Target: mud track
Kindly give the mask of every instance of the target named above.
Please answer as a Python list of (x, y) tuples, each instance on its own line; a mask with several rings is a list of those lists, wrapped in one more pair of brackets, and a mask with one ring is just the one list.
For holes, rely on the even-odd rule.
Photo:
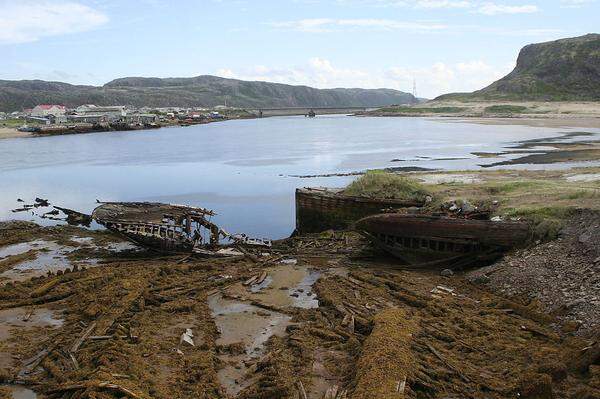
[[(600, 394), (600, 368), (593, 338), (576, 336), (555, 329), (554, 318), (532, 306), (504, 299), (458, 276), (442, 277), (437, 270), (419, 271), (401, 270), (393, 260), (368, 251), (364, 242), (353, 233), (334, 233), (295, 238), (276, 243), (272, 251), (256, 262), (246, 259), (153, 258), (147, 255), (111, 255), (95, 267), (51, 274), (22, 281), (5, 283), (0, 289), (0, 316), (9, 311), (20, 321), (10, 324), (6, 335), (0, 337), (2, 357), (0, 381), (10, 385), (1, 389), (8, 398), (15, 384), (27, 386), (40, 397), (57, 398), (333, 398), (505, 398), (594, 398)], [(30, 225), (18, 232), (19, 239), (0, 233), (0, 245), (44, 238), (47, 230)], [(65, 230), (64, 240), (75, 232)]]

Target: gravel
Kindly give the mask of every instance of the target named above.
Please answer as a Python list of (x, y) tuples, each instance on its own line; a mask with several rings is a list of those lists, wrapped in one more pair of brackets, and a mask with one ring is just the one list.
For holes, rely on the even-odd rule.
[(494, 264), (468, 273), (467, 278), (474, 283), (483, 284), (490, 289), (508, 297), (539, 303), (544, 311), (557, 316), (561, 323), (568, 321), (574, 322), (580, 326), (576, 333), (580, 335), (590, 335), (598, 330), (600, 322), (600, 212), (581, 210), (567, 223), (556, 240), (513, 252)]

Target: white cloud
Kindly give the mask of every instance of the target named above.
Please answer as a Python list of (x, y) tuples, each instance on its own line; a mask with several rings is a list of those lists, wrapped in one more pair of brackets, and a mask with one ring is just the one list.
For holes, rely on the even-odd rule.
[(369, 30), (398, 31), (413, 33), (471, 33), (486, 34), (502, 36), (528, 36), (549, 38), (553, 38), (558, 35), (564, 34), (565, 30), (548, 28), (533, 28), (511, 29), (481, 25), (447, 25), (439, 23), (429, 22), (409, 22), (385, 19), (346, 19), (317, 18), (278, 22), (271, 22), (265, 24), (277, 29), (288, 30), (311, 33), (327, 33), (346, 30)]
[(337, 0), (337, 3), (343, 5), (358, 5), (363, 6), (386, 7), (402, 7), (415, 8), (432, 9), (455, 8), (466, 8), (471, 7), (472, 1), (468, 0)]
[(78, 3), (67, 1), (39, 1), (27, 0), (14, 1), (6, 0), (0, 2), (0, 44), (8, 44), (30, 42), (38, 40), (44, 37), (87, 31), (98, 27), (108, 22), (108, 17), (102, 13), (87, 6)]
[(431, 9), (468, 8), (472, 6), (472, 4), (470, 1), (440, 0), (419, 0), (414, 2), (413, 7), (418, 8)]
[(267, 23), (274, 28), (294, 30), (304, 32), (319, 33), (337, 31), (346, 28), (369, 30), (396, 30), (422, 33), (442, 30), (446, 28), (444, 24), (432, 23), (409, 22), (385, 19), (341, 19), (319, 18), (313, 19), (304, 19), (292, 21), (276, 22)]
[(564, 8), (580, 8), (584, 6), (595, 2), (597, 0), (560, 0), (561, 7)]
[(323, 88), (348, 87), (375, 88), (390, 88), (410, 92), (412, 88), (413, 79), (417, 79), (418, 95), (432, 98), (441, 94), (458, 91), (470, 91), (482, 88), (503, 76), (513, 68), (514, 64), (499, 66), (492, 66), (481, 60), (468, 61), (452, 64), (439, 62), (427, 67), (414, 68), (396, 67), (374, 70), (368, 70), (338, 67), (326, 59), (316, 57), (309, 59), (304, 65), (280, 68), (272, 68), (261, 65), (238, 70), (224, 68), (216, 71), (216, 75), (235, 79), (266, 81)]
[[(495, 3), (490, 1), (472, 0), (337, 0), (337, 4), (363, 6), (386, 7), (396, 7), (433, 10), (438, 9), (466, 9), (486, 15), (510, 14), (531, 13), (538, 11), (538, 7), (534, 5), (507, 5)], [(567, 3), (584, 3), (596, 0), (561, 0)]]
[(538, 7), (534, 5), (521, 5), (517, 6), (501, 5), (493, 3), (485, 3), (478, 7), (477, 12), (486, 15), (512, 14), (534, 13), (539, 11)]

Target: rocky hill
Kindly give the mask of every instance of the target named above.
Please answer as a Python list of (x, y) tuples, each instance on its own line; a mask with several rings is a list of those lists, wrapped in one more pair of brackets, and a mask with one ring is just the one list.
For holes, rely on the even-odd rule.
[(119, 104), (137, 106), (154, 106), (158, 107), (171, 106), (201, 106), (208, 107), (223, 104), (239, 107), (339, 107), (360, 106), (375, 107), (396, 104), (410, 104), (418, 102), (411, 94), (389, 89), (364, 89), (352, 88), (318, 89), (305, 86), (296, 86), (274, 83), (220, 78), (215, 76), (206, 75), (190, 78), (151, 78), (131, 77), (116, 79), (100, 87), (75, 85), (60, 82), (34, 81), (0, 81), (0, 111), (11, 111), (29, 108), (41, 103), (50, 103), (63, 104), (70, 107), (91, 103), (98, 105), (110, 105)]
[(506, 76), (487, 87), (472, 93), (456, 93), (440, 96), (435, 100), (475, 100), (479, 99), (486, 100), (600, 100), (600, 34), (589, 34), (584, 36), (528, 45), (520, 51), (515, 69)]

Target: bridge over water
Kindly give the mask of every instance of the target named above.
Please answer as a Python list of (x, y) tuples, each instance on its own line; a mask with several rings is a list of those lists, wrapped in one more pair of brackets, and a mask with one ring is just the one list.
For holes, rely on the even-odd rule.
[(374, 107), (286, 107), (282, 108), (269, 108), (249, 109), (248, 111), (256, 113), (259, 116), (262, 110), (262, 117), (273, 116), (305, 115), (307, 115), (311, 109), (318, 115), (329, 114), (349, 114), (361, 111), (366, 111), (378, 109)]

